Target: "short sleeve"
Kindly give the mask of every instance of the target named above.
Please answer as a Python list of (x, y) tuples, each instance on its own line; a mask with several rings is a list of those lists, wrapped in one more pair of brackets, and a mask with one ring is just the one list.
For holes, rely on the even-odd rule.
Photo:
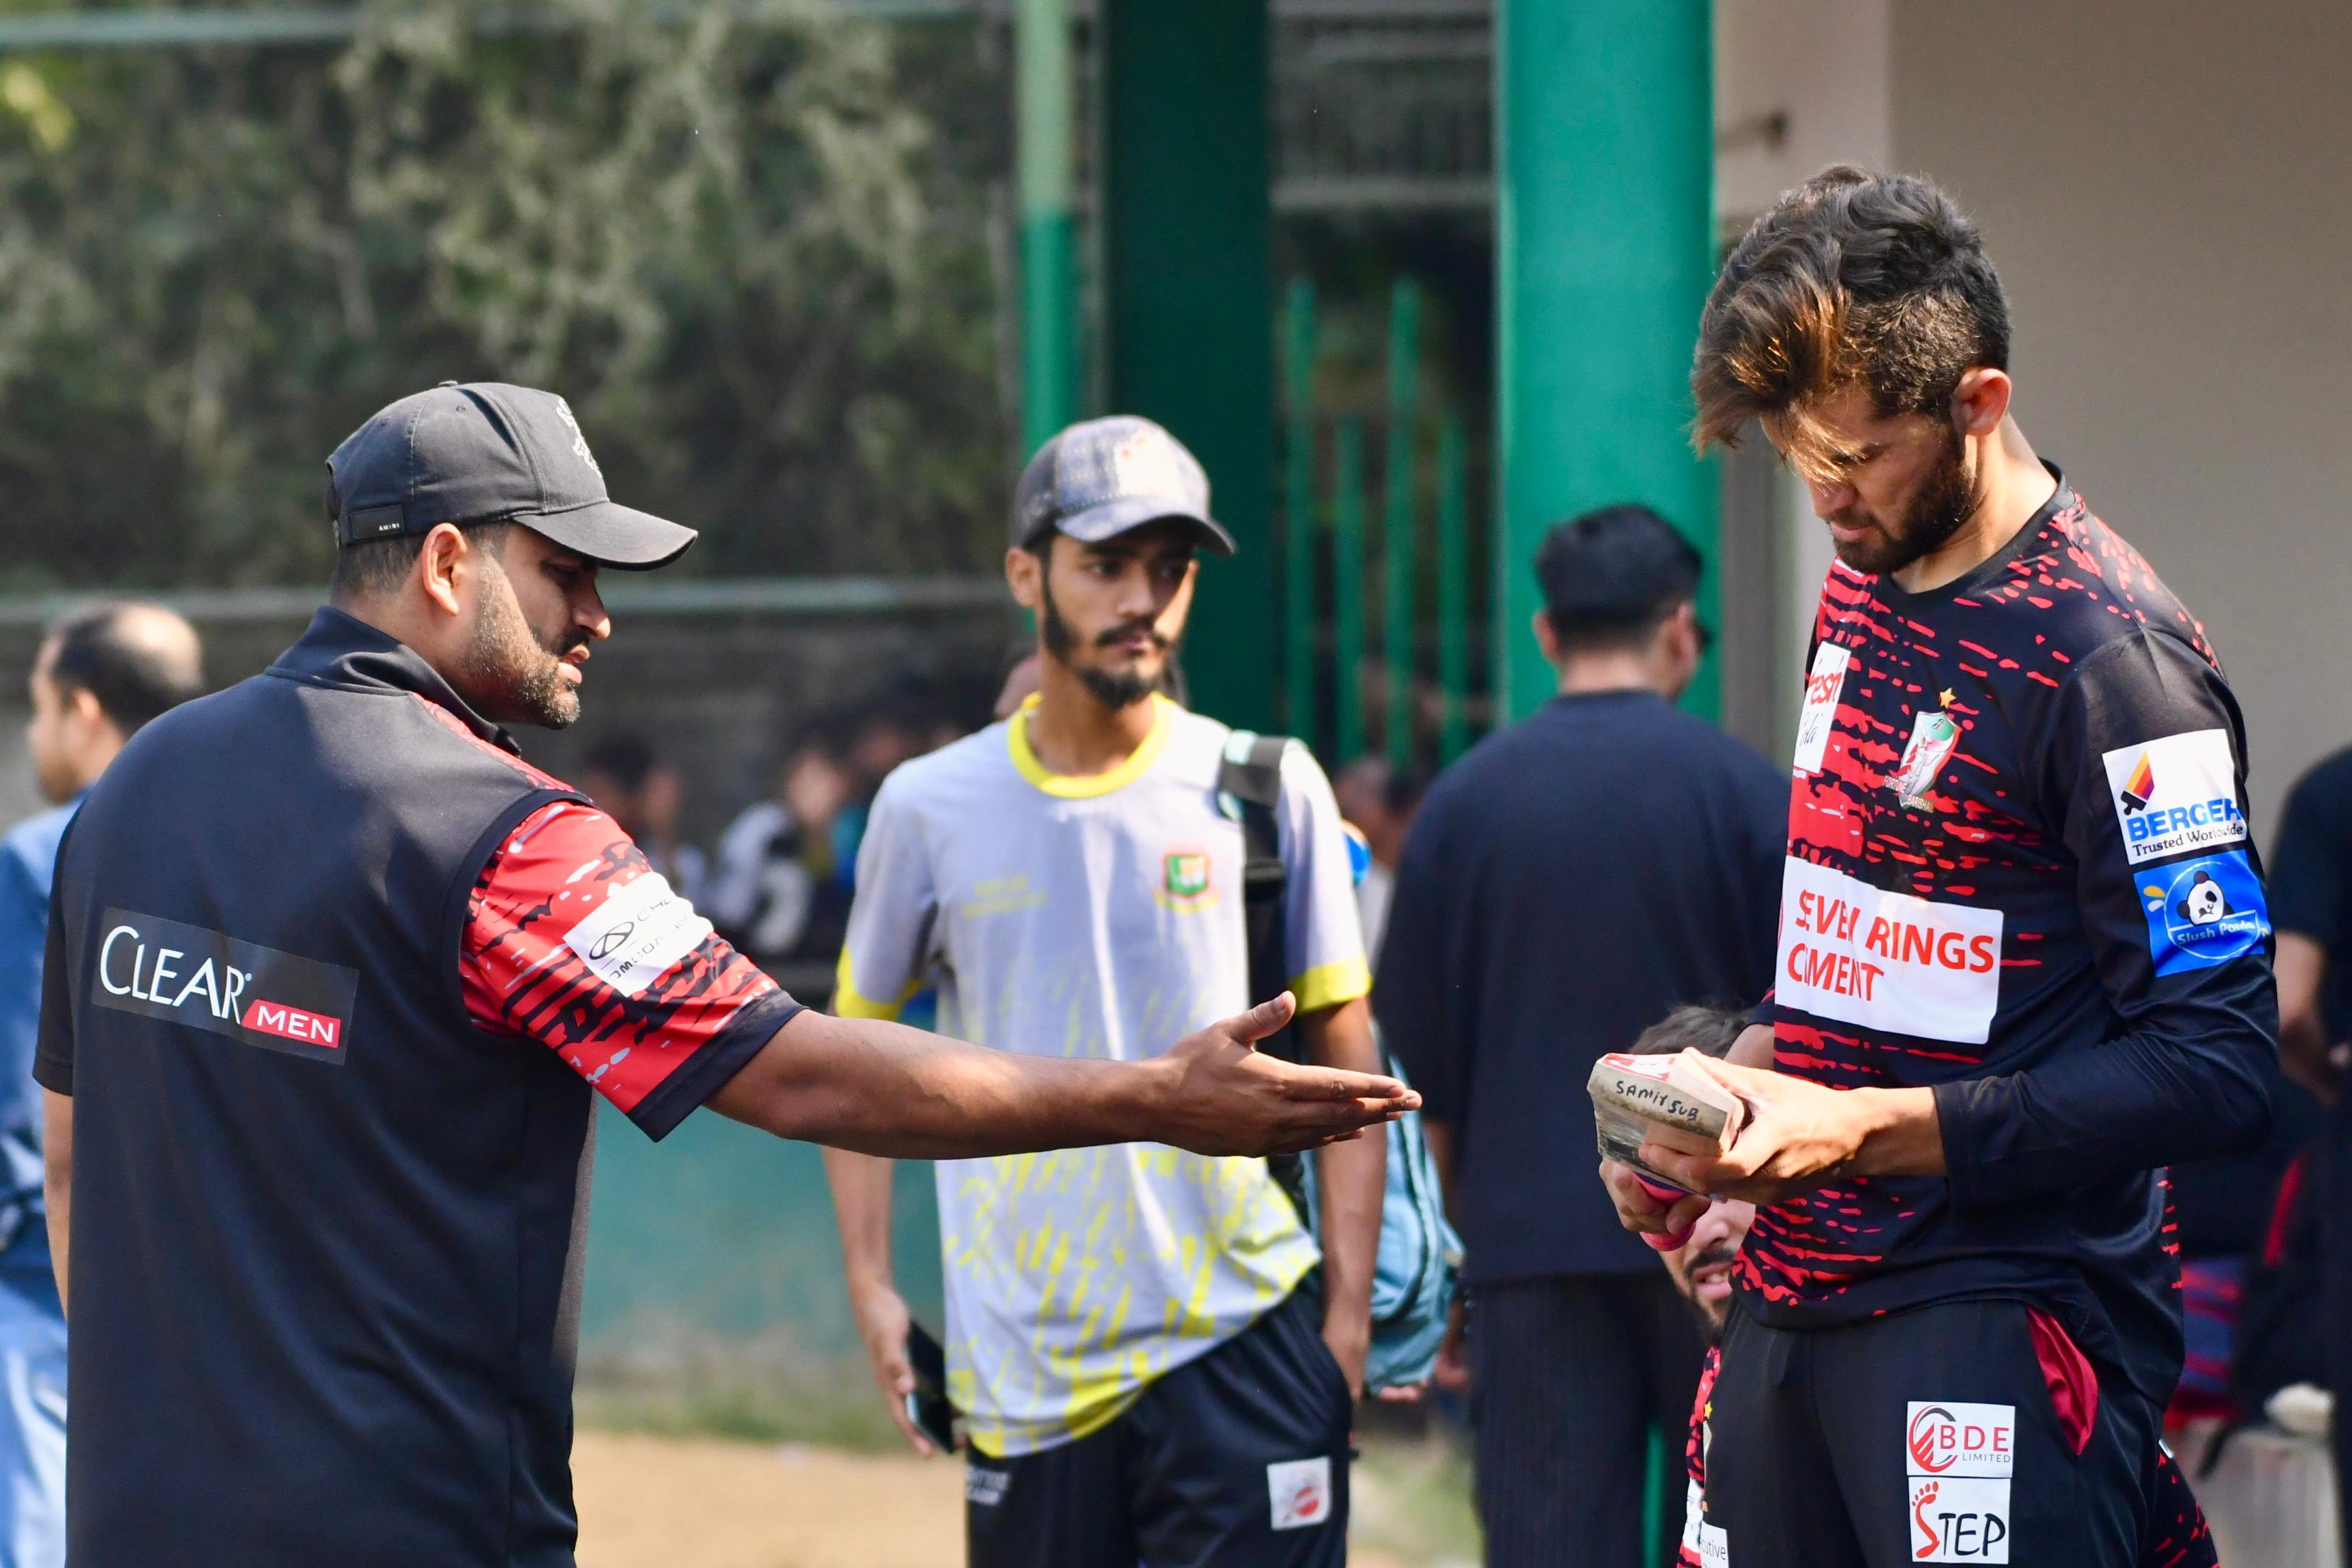
[(2332, 949), (2347, 936), (2347, 903), (2352, 888), (2352, 836), (2347, 832), (2346, 781), (2352, 777), (2352, 753), (2346, 753), (2321, 764), (2304, 776), (2290, 793), (2269, 865), (2269, 890), (2273, 923), (2280, 931), (2297, 933)]
[(1367, 995), (1370, 983), (1348, 839), (1328, 779), (1306, 747), (1294, 744), (1285, 751), (1277, 822), (1278, 842), (1286, 871), (1285, 929), (1289, 985), (1302, 1015), (1333, 1008)]
[(856, 857), (854, 899), (836, 977), (835, 1010), (843, 1017), (892, 1019), (920, 988), (930, 960), (937, 910), (930, 861), (919, 817), (906, 800), (902, 774), (887, 780), (873, 804)]
[(477, 1027), (490, 1034), (531, 1040), (551, 1049), (653, 1138), (662, 1137), (731, 1078), (801, 1007), (717, 935), (709, 923), (656, 873), (627, 834), (604, 812), (573, 802), (556, 802), (530, 814), (494, 849), (472, 888), (460, 945), (458, 982), (467, 1009)]

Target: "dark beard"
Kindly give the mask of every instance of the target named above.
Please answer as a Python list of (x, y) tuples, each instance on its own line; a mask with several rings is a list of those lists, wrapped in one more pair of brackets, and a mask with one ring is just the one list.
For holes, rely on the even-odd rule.
[[(562, 676), (561, 658), (542, 647), (520, 614), (509, 586), (501, 581), (495, 591), (485, 582), (476, 628), (464, 666), (467, 700), (486, 716), (503, 724), (527, 724), (551, 729), (564, 728), (578, 719), (582, 708), (578, 694)], [(587, 642), (586, 631), (575, 627), (562, 652)]]
[(1835, 547), (1839, 559), (1854, 570), (1879, 576), (1891, 574), (1945, 546), (1956, 534), (1981, 502), (1981, 492), (1968, 471), (1958, 433), (1947, 430), (1947, 444), (1924, 486), (1913, 498), (1897, 528), (1881, 530), (1875, 538)]
[[(1057, 610), (1048, 583), (1041, 572), (1041, 623), (1045, 653), (1073, 672), (1090, 694), (1106, 707), (1117, 711), (1150, 698), (1160, 687), (1159, 682), (1134, 670), (1116, 672), (1097, 667), (1080, 668), (1073, 664), (1070, 656), (1077, 638)], [(1130, 628), (1115, 627), (1097, 641), (1107, 645)], [(1168, 642), (1154, 631), (1154, 643), (1164, 652), (1168, 652)]]
[[(1701, 1303), (1695, 1291), (1682, 1298), (1693, 1314), (1705, 1343), (1710, 1345), (1719, 1344), (1727, 1328), (1728, 1303), (1719, 1310)], [(1688, 1263), (1685, 1277), (1700, 1267), (1730, 1262), (1737, 1257), (1738, 1247), (1720, 1241), (1712, 1245), (1696, 1259)]]

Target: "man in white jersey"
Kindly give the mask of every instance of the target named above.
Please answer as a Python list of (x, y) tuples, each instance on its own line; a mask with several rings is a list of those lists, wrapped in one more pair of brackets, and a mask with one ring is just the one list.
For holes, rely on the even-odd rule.
[[(949, 1391), (969, 1434), (968, 1546), (975, 1568), (1060, 1564), (1304, 1565), (1344, 1563), (1349, 1427), (1367, 1350), (1386, 1149), (1376, 1137), (1335, 1145), (1318, 1155), (1318, 1229), (1311, 1232), (1262, 1160), (1205, 1158), (1144, 1143), (1032, 1157), (946, 1161), (937, 1166), (948, 1307)], [(1127, 1060), (1249, 1000), (1242, 825), (1217, 785), (1231, 731), (1158, 694), (1192, 601), (1199, 550), (1230, 556), (1234, 540), (1209, 515), (1207, 480), (1193, 455), (1150, 421), (1119, 416), (1071, 426), (1040, 450), (1019, 481), (1005, 570), (1015, 598), (1036, 614), (1042, 654), (1037, 694), (1003, 723), (894, 771), (873, 804), (835, 1004), (845, 1015), (884, 1017), (937, 971), (942, 1030), (981, 1045), (1032, 1055)], [(1318, 1063), (1378, 1070), (1348, 846), (1327, 779), (1301, 747), (1286, 753), (1276, 824), (1286, 873), (1285, 955), (1307, 1055)], [(913, 1382), (904, 1345), (909, 1319), (889, 1279), (889, 1162), (828, 1152), (853, 1301), (866, 1347), (895, 1416)]]

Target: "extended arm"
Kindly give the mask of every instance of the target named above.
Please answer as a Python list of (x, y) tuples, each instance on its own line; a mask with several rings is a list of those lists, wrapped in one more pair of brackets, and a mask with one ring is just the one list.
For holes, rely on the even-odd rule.
[(46, 1222), (61, 1309), (66, 1305), (68, 1291), (73, 1158), (73, 1098), (44, 1088), (44, 1143)]
[[(1370, 1340), (1370, 1309), (1385, 1188), (1387, 1139), (1376, 1135), (1326, 1146), (1317, 1155), (1325, 1299), (1323, 1336), (1354, 1391), (1360, 1394)], [(1300, 1028), (1308, 1060), (1318, 1066), (1377, 1074), (1381, 1064), (1368, 1002), (1360, 998), (1302, 1019)]]
[(893, 1161), (828, 1147), (824, 1157), (843, 1246), (846, 1288), (859, 1333), (891, 1418), (919, 1453), (929, 1458), (935, 1447), (908, 1419), (903, 1401), (916, 1385), (906, 1346), (911, 1318), (906, 1304), (895, 1289), (891, 1260)]
[(775, 1134), (872, 1155), (918, 1158), (960, 1158), (1123, 1142), (1160, 1142), (1205, 1155), (1258, 1155), (1305, 1149), (1352, 1135), (1416, 1105), (1419, 1098), (1392, 1080), (1319, 1067), (1296, 1068), (1255, 1052), (1251, 1043), (1278, 1030), (1290, 1017), (1293, 999), (1286, 994), (1181, 1040), (1164, 1055), (1134, 1063), (1039, 1057), (972, 1047), (893, 1023), (797, 1012), (707, 1104), (724, 1114)]

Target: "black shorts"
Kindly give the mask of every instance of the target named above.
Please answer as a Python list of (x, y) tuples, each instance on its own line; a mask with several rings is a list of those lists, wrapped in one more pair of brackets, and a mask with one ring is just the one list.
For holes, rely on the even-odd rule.
[(1344, 1378), (1320, 1337), (1320, 1310), (1311, 1291), (1296, 1292), (1236, 1337), (1153, 1382), (1111, 1425), (1073, 1442), (1003, 1460), (972, 1454), (967, 1470), (967, 1561), (974, 1568), (1338, 1568), (1346, 1562), (1349, 1439), (1352, 1409)]
[(1841, 1327), (1806, 1331), (1769, 1329), (1734, 1309), (1710, 1405), (1703, 1502), (1704, 1548), (1740, 1568), (1890, 1568), (1915, 1563), (2063, 1564), (2068, 1568), (2133, 1568), (2147, 1525), (2162, 1410), (2111, 1375), (2102, 1380), (2046, 1318), (2038, 1333), (2027, 1306), (2010, 1301), (1936, 1304)]

